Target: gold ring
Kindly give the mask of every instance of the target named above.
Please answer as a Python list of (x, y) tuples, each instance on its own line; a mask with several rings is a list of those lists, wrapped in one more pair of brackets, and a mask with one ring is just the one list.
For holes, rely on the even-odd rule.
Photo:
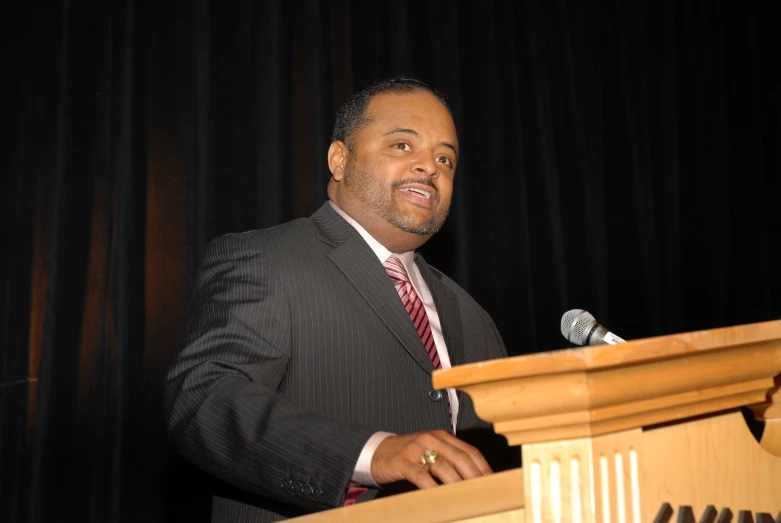
[(421, 458), (421, 466), (431, 465), (435, 463), (438, 459), (438, 455), (435, 451), (426, 449)]

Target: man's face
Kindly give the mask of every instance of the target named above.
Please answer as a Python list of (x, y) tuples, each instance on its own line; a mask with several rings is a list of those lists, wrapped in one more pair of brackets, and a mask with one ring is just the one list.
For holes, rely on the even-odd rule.
[(384, 94), (373, 97), (365, 111), (372, 121), (360, 129), (350, 141), (351, 151), (344, 167), (343, 183), (346, 197), (350, 199), (352, 208), (348, 210), (360, 222), (360, 214), (373, 214), (397, 230), (423, 237), (420, 244), (440, 229), (448, 214), (452, 197), (453, 181), (457, 158), (457, 138), (454, 124), (446, 107), (427, 91), (403, 95)]

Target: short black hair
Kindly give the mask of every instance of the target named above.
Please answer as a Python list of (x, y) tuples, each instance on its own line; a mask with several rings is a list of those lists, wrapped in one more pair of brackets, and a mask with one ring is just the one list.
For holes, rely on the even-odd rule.
[(445, 96), (440, 92), (420, 80), (410, 77), (401, 76), (379, 81), (353, 93), (339, 109), (336, 114), (334, 126), (332, 132), (332, 142), (339, 140), (347, 144), (348, 148), (352, 150), (351, 140), (360, 129), (371, 122), (371, 117), (365, 114), (370, 101), (376, 95), (389, 93), (396, 94), (411, 94), (416, 92), (425, 91), (433, 95), (445, 106), (452, 116), (452, 112)]

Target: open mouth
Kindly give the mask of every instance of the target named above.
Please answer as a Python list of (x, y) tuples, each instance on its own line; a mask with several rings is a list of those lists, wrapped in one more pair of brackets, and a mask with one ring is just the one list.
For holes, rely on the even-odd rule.
[(405, 193), (406, 193), (413, 197), (427, 200), (431, 200), (432, 195), (430, 191), (418, 188), (406, 187), (408, 188), (402, 188), (398, 190)]

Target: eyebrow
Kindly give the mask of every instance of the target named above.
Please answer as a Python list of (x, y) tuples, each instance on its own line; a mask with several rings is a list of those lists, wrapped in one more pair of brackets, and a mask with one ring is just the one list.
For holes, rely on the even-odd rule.
[[(421, 137), (419, 133), (413, 129), (405, 128), (396, 128), (382, 135), (387, 136), (395, 134), (408, 134), (419, 138)], [(456, 146), (448, 142), (441, 141), (439, 145), (449, 148), (456, 154), (456, 160), (458, 157), (458, 150)]]

